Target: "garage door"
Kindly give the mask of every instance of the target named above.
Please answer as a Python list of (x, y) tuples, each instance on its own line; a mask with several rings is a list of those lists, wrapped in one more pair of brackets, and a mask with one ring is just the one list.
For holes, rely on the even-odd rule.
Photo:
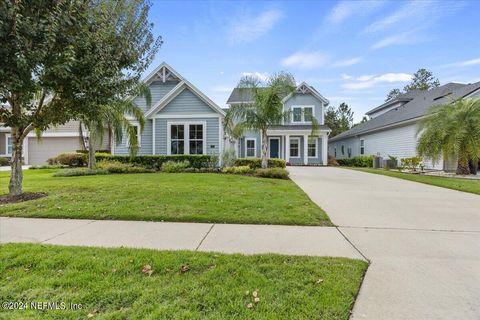
[(34, 165), (45, 164), (47, 159), (55, 156), (61, 153), (66, 152), (71, 152), (82, 148), (78, 137), (43, 137), (40, 141), (35, 138), (29, 138), (28, 150), (29, 156), (28, 163)]

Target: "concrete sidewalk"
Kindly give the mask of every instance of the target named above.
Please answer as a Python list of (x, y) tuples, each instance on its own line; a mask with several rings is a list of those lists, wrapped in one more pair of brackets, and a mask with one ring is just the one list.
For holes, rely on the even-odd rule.
[(17, 218), (0, 217), (0, 243), (23, 242), (64, 245), (145, 248), (168, 250), (192, 250), (250, 254), (265, 253), (272, 253), (294, 255), (326, 256), (345, 257), (357, 259), (364, 259), (361, 255), (343, 236), (335, 227), (290, 226), (268, 225), (244, 225), (222, 224), (122, 221), (55, 219)]

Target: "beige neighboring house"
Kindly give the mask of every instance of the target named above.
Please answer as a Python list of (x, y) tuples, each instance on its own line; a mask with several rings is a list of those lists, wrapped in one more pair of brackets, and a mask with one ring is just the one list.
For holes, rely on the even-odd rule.
[[(65, 124), (53, 127), (47, 130), (42, 133), (41, 139), (37, 139), (35, 132), (30, 132), (25, 140), (23, 151), (24, 164), (29, 165), (37, 165), (46, 164), (47, 159), (64, 152), (71, 152), (84, 149), (84, 142), (87, 143), (87, 132), (83, 127), (83, 137), (80, 133), (78, 121), (71, 121)], [(12, 143), (10, 129), (11, 128), (0, 126), (0, 157), (9, 158), (12, 152)], [(98, 149), (109, 149), (109, 135), (105, 134), (102, 142)]]

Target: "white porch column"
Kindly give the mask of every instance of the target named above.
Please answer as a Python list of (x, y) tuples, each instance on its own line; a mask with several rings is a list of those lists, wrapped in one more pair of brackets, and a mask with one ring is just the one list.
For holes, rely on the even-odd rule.
[(327, 165), (328, 163), (328, 136), (329, 135), (325, 134), (322, 137), (322, 159), (323, 165)]
[(304, 141), (303, 145), (304, 149), (304, 155), (303, 159), (304, 165), (307, 165), (308, 163), (308, 135), (304, 135)]
[(152, 121), (152, 154), (155, 155), (156, 153), (156, 118), (154, 117)]
[(291, 136), (287, 135), (285, 137), (285, 148), (286, 152), (285, 157), (286, 162), (289, 162), (290, 152), (290, 137)]

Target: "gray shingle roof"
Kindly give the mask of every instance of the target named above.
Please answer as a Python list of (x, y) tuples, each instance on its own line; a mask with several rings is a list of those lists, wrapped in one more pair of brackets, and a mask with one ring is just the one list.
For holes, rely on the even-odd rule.
[(419, 118), (425, 115), (432, 106), (454, 102), (454, 100), (465, 96), (480, 88), (480, 81), (472, 84), (449, 83), (445, 85), (427, 91), (423, 91), (415, 96), (412, 100), (401, 106), (393, 109), (389, 111), (336, 136), (330, 139), (331, 142), (373, 131), (379, 130), (402, 122)]
[(250, 102), (254, 101), (254, 97), (253, 92), (245, 89), (235, 88), (234, 88), (232, 92), (227, 101), (227, 104), (236, 103), (243, 103)]
[(369, 115), (376, 112), (381, 110), (395, 103), (400, 102), (407, 102), (413, 100), (417, 95), (422, 94), (422, 90), (414, 90), (409, 92), (401, 94), (394, 99), (390, 100), (379, 106), (367, 112), (366, 111), (366, 115)]

